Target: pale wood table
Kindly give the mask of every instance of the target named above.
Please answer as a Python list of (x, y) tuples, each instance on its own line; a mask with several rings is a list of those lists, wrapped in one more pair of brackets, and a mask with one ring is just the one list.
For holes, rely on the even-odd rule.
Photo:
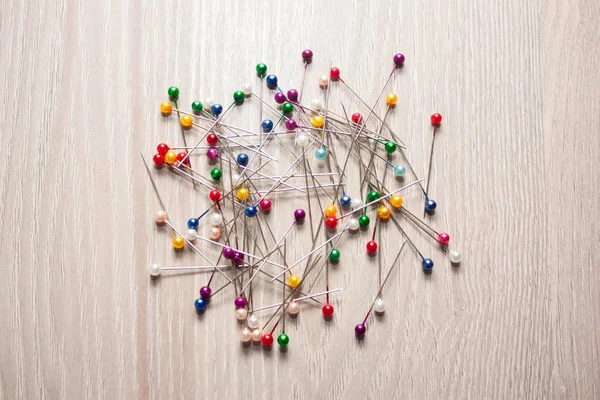
[[(2, 74), (0, 252), (2, 304), (0, 308), (0, 398), (7, 399), (261, 398), (265, 399), (366, 398), (441, 399), (600, 398), (600, 273), (598, 211), (600, 148), (599, 10), (597, 1), (482, 1), (424, 2), (398, 1), (219, 2), (203, 1), (155, 2), (20, 1), (3, 4), (0, 20), (0, 65)], [(286, 321), (291, 340), (288, 353), (239, 345), (239, 327), (233, 316), (232, 291), (226, 291), (198, 318), (192, 303), (207, 274), (170, 275), (151, 281), (146, 268), (153, 261), (165, 266), (202, 263), (188, 251), (174, 255), (167, 230), (156, 229), (151, 217), (158, 204), (139, 158), (140, 149), (150, 159), (157, 142), (181, 143), (176, 116), (165, 120), (157, 111), (169, 85), (180, 86), (182, 108), (211, 96), (225, 105), (245, 80), (256, 84), (254, 64), (265, 61), (284, 89), (300, 86), (302, 49), (311, 48), (316, 56), (307, 73), (306, 96), (321, 96), (316, 80), (334, 62), (350, 86), (372, 104), (390, 69), (393, 53), (403, 52), (408, 60), (389, 85), (401, 98), (389, 121), (404, 139), (419, 175), (425, 173), (430, 137), (429, 114), (440, 111), (445, 119), (437, 141), (431, 186), (440, 207), (430, 222), (449, 231), (465, 262), (454, 269), (432, 241), (412, 230), (416, 243), (437, 262), (434, 274), (424, 277), (414, 252), (405, 252), (385, 292), (387, 311), (383, 318), (371, 319), (365, 341), (356, 341), (353, 331), (375, 294), (377, 264), (364, 254), (365, 233), (342, 241), (342, 261), (331, 273), (332, 285), (346, 290), (331, 298), (337, 310), (333, 321), (324, 322), (318, 308), (307, 306), (296, 320)], [(172, 218), (178, 226), (207, 204), (206, 192), (164, 171), (153, 171)], [(270, 222), (279, 235), (288, 227), (289, 211), (304, 204), (304, 196), (277, 196)], [(393, 225), (382, 227), (384, 262), (389, 265), (400, 239)], [(307, 251), (308, 226), (291, 234), (296, 245), (287, 251), (291, 260)], [(250, 103), (231, 117), (256, 128), (258, 105)], [(358, 105), (340, 84), (332, 88), (332, 102), (343, 100), (352, 113)], [(273, 303), (280, 296), (265, 289), (255, 297), (256, 305)], [(421, 211), (417, 190), (406, 198), (411, 209)], [(290, 158), (273, 144), (271, 148), (282, 161)], [(203, 158), (196, 157), (200, 169), (208, 170)]]

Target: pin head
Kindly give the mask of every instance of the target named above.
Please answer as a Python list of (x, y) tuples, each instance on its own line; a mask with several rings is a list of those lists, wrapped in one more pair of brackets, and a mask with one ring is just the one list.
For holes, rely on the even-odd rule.
[(238, 165), (243, 166), (243, 167), (247, 166), (249, 161), (249, 157), (248, 155), (244, 153), (240, 153), (237, 157), (237, 161)]
[(438, 239), (439, 243), (445, 245), (449, 243), (450, 239), (450, 237), (448, 233), (443, 232), (438, 234)]
[(368, 193), (367, 197), (368, 203), (373, 202), (380, 198), (380, 193), (374, 190), (373, 190)]
[(342, 207), (349, 207), (351, 204), (352, 199), (347, 195), (344, 194), (340, 199), (340, 203)]
[(238, 309), (245, 308), (247, 304), (247, 300), (245, 297), (241, 296), (239, 297), (238, 297), (234, 300), (234, 304), (237, 310)]
[(405, 57), (403, 54), (399, 53), (393, 57), (394, 65), (395, 63), (396, 67), (402, 67), (405, 61)]
[(238, 265), (243, 264), (244, 260), (244, 255), (241, 253), (237, 251), (235, 251), (232, 260), (234, 263), (234, 264)]
[(218, 137), (213, 133), (211, 133), (207, 135), (207, 143), (212, 146), (215, 146), (218, 142)]
[(434, 262), (430, 259), (428, 258), (426, 258), (422, 260), (422, 266), (424, 271), (430, 271), (432, 270), (434, 266)]
[(278, 340), (278, 344), (282, 347), (286, 347), (289, 343), (289, 339), (290, 340), (288, 335), (284, 333), (281, 333), (278, 337), (277, 342)]
[(297, 222), (303, 222), (306, 216), (306, 212), (302, 209), (296, 209), (294, 213), (294, 217)]
[(406, 172), (406, 167), (403, 165), (399, 164), (395, 166), (394, 167), (394, 173), (397, 177), (401, 177), (405, 176)]
[(324, 213), (326, 217), (335, 217), (337, 213), (337, 208), (334, 206), (336, 205), (331, 204), (326, 207)]
[(238, 200), (243, 201), (249, 198), (249, 190), (246, 188), (241, 188), (237, 190), (237, 195)]
[(153, 157), (153, 162), (156, 164), (154, 165), (160, 166), (164, 164), (165, 160), (163, 155), (156, 153)]
[(157, 145), (157, 153), (163, 156), (169, 151), (169, 147), (168, 145), (164, 143), (161, 143)]
[(212, 291), (209, 286), (202, 286), (200, 289), (200, 294), (201, 298), (206, 299), (204, 300), (209, 299), (212, 293)]
[(389, 219), (391, 215), (391, 212), (389, 208), (384, 205), (383, 205), (379, 207), (378, 211), (378, 215), (380, 219), (384, 220), (384, 221)]
[(398, 208), (402, 206), (403, 202), (403, 198), (399, 195), (392, 195), (390, 199), (390, 202), (393, 207)]
[(279, 92), (278, 92), (274, 94), (274, 99), (277, 104), (282, 104), (287, 100), (285, 95), (283, 93)]
[(334, 313), (334, 308), (331, 304), (327, 303), (322, 308), (322, 312), (324, 317), (332, 317)]
[(245, 210), (245, 215), (248, 217), (255, 217), (257, 214), (257, 207), (253, 206), (247, 206)]
[(217, 148), (212, 147), (207, 150), (207, 158), (212, 161), (216, 160), (219, 156), (219, 152)]
[(177, 87), (173, 86), (172, 86), (168, 88), (168, 94), (170, 98), (175, 100), (178, 98), (179, 94), (179, 90)]
[(294, 301), (290, 302), (287, 308), (287, 312), (291, 315), (296, 315), (298, 314), (300, 310), (298, 302)]
[(296, 275), (291, 275), (288, 279), (288, 285), (293, 288), (295, 288), (300, 284), (301, 280), (300, 276)]
[(275, 88), (277, 87), (278, 79), (276, 75), (268, 75), (266, 79), (267, 86), (268, 86), (271, 88)]
[(270, 132), (273, 128), (274, 125), (272, 120), (268, 119), (266, 119), (262, 121), (261, 125), (264, 132)]
[(197, 298), (194, 303), (195, 309), (199, 312), (201, 312), (205, 310), (208, 304), (206, 300), (207, 299), (201, 298)]
[(165, 154), (164, 158), (166, 163), (170, 165), (172, 165), (177, 159), (177, 155), (174, 151), (170, 150)]
[(239, 104), (243, 103), (243, 102), (245, 98), (244, 92), (238, 90), (233, 93), (233, 98), (236, 103)]
[(225, 259), (227, 259), (231, 260), (233, 257), (235, 252), (232, 248), (228, 247), (224, 247), (226, 248), (223, 248), (222, 254)]
[(311, 122), (314, 128), (322, 128), (324, 124), (324, 119), (322, 116), (318, 115), (312, 117)]
[(374, 310), (375, 312), (380, 314), (385, 312), (385, 304), (382, 298), (380, 297), (378, 298), (377, 298), (374, 304)]
[(360, 226), (359, 221), (355, 218), (351, 218), (348, 223), (348, 229), (349, 229), (354, 232), (358, 230)]
[(267, 65), (263, 63), (259, 63), (258, 65), (257, 63), (256, 69), (257, 75), (260, 77), (264, 77), (267, 71)]
[(213, 180), (217, 180), (221, 179), (222, 175), (222, 173), (221, 169), (217, 168), (213, 168), (210, 173)]
[[(327, 89), (329, 81), (327, 77), (327, 76), (324, 75), (320, 77), (319, 81), (319, 85), (321, 89)], [(312, 107), (316, 110), (318, 109), (316, 108)]]
[(385, 143), (385, 149), (387, 153), (391, 154), (395, 152), (397, 148), (397, 146), (393, 141), (389, 141)]
[(162, 114), (166, 116), (170, 114), (172, 110), (172, 106), (171, 103), (167, 102), (164, 102), (160, 104), (160, 110)]
[(367, 227), (370, 223), (370, 218), (366, 215), (362, 215), (358, 220), (360, 227)]
[(332, 261), (339, 261), (341, 254), (339, 250), (335, 248), (333, 249), (332, 249), (329, 255), (329, 259)]
[(209, 238), (214, 241), (218, 240), (219, 239), (221, 235), (221, 231), (219, 227), (217, 226), (212, 226), (209, 231)]
[(268, 132), (270, 132), (273, 128), (274, 125), (272, 120), (268, 119), (264, 119), (261, 124), (263, 131)]
[(168, 218), (166, 211), (162, 210), (157, 210), (154, 216), (155, 222), (157, 222), (159, 224), (165, 223)]
[(217, 117), (222, 113), (223, 109), (222, 105), (218, 104), (213, 104), (211, 107), (211, 111), (214, 116)]
[(328, 217), (325, 222), (327, 227), (330, 229), (334, 229), (336, 228), (338, 223), (338, 219), (334, 217)]
[[(185, 158), (186, 158), (187, 154), (186, 152), (181, 152), (177, 154), (176, 159), (176, 160), (180, 162)], [(185, 164), (188, 165), (189, 165), (189, 162), (187, 158)]]
[(288, 102), (285, 102), (282, 106), (282, 110), (284, 114), (288, 114), (293, 112), (294, 108), (292, 104)]
[(432, 199), (427, 198), (425, 204), (425, 210), (429, 212), (433, 212), (436, 208), (437, 207), (437, 203)]
[(355, 325), (355, 334), (358, 336), (363, 336), (366, 332), (366, 326), (362, 323)]
[(270, 211), (272, 206), (272, 202), (268, 199), (262, 199), (259, 204), (259, 206), (263, 212), (268, 212)]
[(177, 235), (173, 238), (172, 242), (174, 249), (179, 250), (183, 249), (185, 245), (185, 241), (183, 237)]
[(191, 229), (197, 229), (199, 225), (199, 220), (196, 218), (190, 218), (187, 222), (188, 227)]
[(292, 131), (296, 129), (297, 128), (297, 124), (295, 120), (291, 119), (288, 119), (286, 122), (286, 126), (287, 130)]
[(336, 81), (339, 80), (340, 76), (340, 70), (336, 67), (334, 67), (330, 69), (330, 77), (332, 81)]
[(214, 202), (220, 201), (221, 195), (220, 191), (216, 190), (212, 190), (209, 194), (209, 198)]
[(361, 124), (363, 122), (363, 118), (361, 114), (359, 113), (353, 113), (351, 117), (353, 123), (357, 124)]
[(432, 114), (430, 118), (431, 122), (432, 125), (436, 127), (440, 125), (442, 121), (442, 115), (438, 113), (434, 113), (436, 114)]
[(391, 93), (386, 96), (386, 102), (389, 107), (393, 107), (396, 105), (397, 101), (397, 95), (393, 93)]
[(152, 263), (149, 268), (149, 272), (152, 277), (156, 277), (160, 275), (161, 273), (161, 269), (160, 265), (156, 263)]
[(185, 128), (189, 128), (191, 127), (193, 122), (193, 118), (189, 115), (186, 114), (181, 116), (180, 121), (181, 125)]
[(263, 334), (261, 338), (261, 341), (264, 347), (270, 347), (273, 343), (274, 340), (272, 335), (268, 333), (264, 334)]
[(318, 148), (315, 153), (315, 157), (319, 160), (323, 160), (327, 158), (327, 150), (323, 147)]
[(191, 107), (194, 112), (194, 113), (199, 114), (203, 109), (203, 104), (199, 101), (194, 101), (191, 105)]
[(458, 264), (460, 263), (462, 259), (460, 254), (458, 251), (454, 250), (450, 250), (449, 253), (449, 258), (452, 264)]
[(374, 241), (372, 240), (368, 242), (366, 246), (367, 253), (370, 255), (374, 255), (377, 251), (378, 247), (377, 243)]
[(302, 52), (302, 57), (303, 61), (309, 64), (312, 62), (313, 54), (312, 50), (308, 49), (307, 49)]
[(299, 92), (295, 89), (291, 89), (287, 91), (287, 96), (290, 101), (295, 102), (297, 101), (299, 94)]

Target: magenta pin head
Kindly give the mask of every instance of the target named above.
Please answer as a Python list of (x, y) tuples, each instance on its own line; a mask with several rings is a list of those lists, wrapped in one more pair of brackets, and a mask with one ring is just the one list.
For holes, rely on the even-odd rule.
[(218, 149), (212, 147), (208, 149), (207, 154), (208, 159), (212, 161), (217, 159), (219, 157), (219, 153)]
[(222, 254), (225, 259), (227, 259), (231, 260), (233, 257), (235, 253), (235, 252), (232, 248), (228, 247), (224, 247), (226, 248), (223, 248)]
[(245, 297), (239, 296), (241, 297), (237, 297), (234, 302), (236, 309), (245, 308), (247, 304), (247, 301)]
[(291, 131), (295, 130), (297, 128), (297, 124), (295, 120), (291, 119), (288, 119), (286, 122), (286, 128)]
[(298, 100), (299, 93), (298, 92), (296, 89), (291, 89), (287, 91), (287, 96), (290, 101), (295, 102)]
[(297, 222), (301, 222), (304, 220), (306, 216), (306, 212), (302, 209), (296, 209), (294, 213), (294, 217)]
[(439, 243), (445, 245), (449, 243), (450, 239), (450, 237), (448, 233), (443, 232), (438, 234), (438, 239)]
[(209, 286), (204, 286), (200, 288), (200, 297), (204, 299), (207, 299), (211, 297), (212, 291)]
[(366, 332), (366, 326), (362, 323), (355, 325), (355, 334), (358, 336), (363, 336)]
[(303, 61), (307, 63), (311, 63), (312, 62), (313, 54), (312, 50), (308, 49), (307, 49), (302, 52), (302, 57)]
[(393, 59), (396, 66), (397, 67), (402, 67), (405, 61), (405, 57), (403, 54), (399, 53), (393, 57)]
[(279, 92), (278, 92), (274, 95), (274, 99), (277, 104), (282, 104), (286, 101), (286, 97), (283, 93)]
[(237, 251), (235, 251), (233, 257), (232, 256), (232, 261), (237, 265), (243, 264), (244, 260), (244, 256), (241, 252)]

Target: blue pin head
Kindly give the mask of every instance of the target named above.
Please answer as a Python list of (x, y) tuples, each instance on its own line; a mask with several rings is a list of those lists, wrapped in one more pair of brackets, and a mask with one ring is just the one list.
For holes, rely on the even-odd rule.
[(270, 132), (273, 128), (274, 124), (272, 120), (268, 119), (266, 119), (262, 121), (261, 125), (264, 132)]
[(268, 86), (274, 88), (276, 88), (278, 83), (278, 79), (276, 75), (268, 75), (266, 78), (267, 87)]
[(255, 217), (257, 214), (257, 207), (253, 206), (247, 206), (245, 210), (245, 215), (249, 217)]
[(340, 199), (340, 203), (342, 207), (349, 207), (351, 204), (352, 199), (347, 195), (345, 193)]
[(249, 157), (247, 154), (243, 153), (242, 153), (237, 156), (237, 164), (243, 167), (247, 166), (249, 161)]
[(323, 147), (318, 148), (315, 153), (316, 158), (320, 160), (324, 160), (327, 156), (327, 150)]
[(196, 298), (194, 305), (197, 311), (200, 312), (204, 311), (206, 308), (208, 304), (207, 300), (201, 297), (197, 299)]
[(424, 258), (422, 261), (422, 266), (424, 271), (426, 272), (430, 272), (433, 270), (434, 264), (433, 260), (432, 260), (428, 258)]
[(196, 218), (190, 218), (187, 223), (188, 227), (191, 229), (197, 229), (197, 228), (199, 224), (199, 220)]
[(432, 199), (427, 198), (425, 204), (425, 210), (429, 212), (433, 212), (436, 208), (437, 207), (437, 203)]
[(222, 105), (218, 104), (213, 104), (211, 107), (211, 111), (214, 116), (217, 117), (222, 113), (223, 109)]

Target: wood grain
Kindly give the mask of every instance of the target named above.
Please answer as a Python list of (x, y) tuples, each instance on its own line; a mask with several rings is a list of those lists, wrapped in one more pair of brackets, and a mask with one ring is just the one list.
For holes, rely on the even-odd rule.
[[(1, 115), (0, 264), (5, 276), (0, 282), (0, 394), (2, 399), (159, 398), (400, 398), (413, 399), (600, 398), (600, 273), (598, 211), (600, 147), (599, 4), (592, 0), (403, 2), (285, 2), (134, 1), (78, 2), (70, 0), (15, 1), (3, 5), (0, 20)], [(401, 50), (407, 57), (406, 65), (390, 83), (401, 99), (389, 122), (403, 137), (419, 174), (425, 173), (429, 140), (428, 116), (435, 111), (444, 114), (431, 184), (440, 207), (431, 222), (448, 231), (465, 260), (460, 268), (452, 268), (432, 242), (411, 230), (419, 246), (437, 261), (435, 274), (424, 277), (413, 253), (405, 252), (385, 294), (387, 315), (370, 323), (366, 340), (357, 343), (352, 330), (370, 303), (377, 287), (376, 264), (364, 255), (362, 238), (349, 238), (341, 244), (343, 260), (331, 274), (332, 284), (347, 289), (335, 299), (336, 317), (325, 324), (317, 308), (306, 307), (298, 319), (286, 321), (292, 340), (288, 353), (241, 347), (228, 293), (198, 317), (191, 305), (206, 276), (202, 274), (172, 275), (150, 280), (147, 264), (186, 265), (200, 262), (191, 253), (172, 254), (167, 233), (154, 227), (151, 216), (158, 204), (139, 159), (140, 149), (149, 157), (157, 142), (181, 143), (177, 119), (160, 117), (157, 106), (172, 83), (182, 88), (182, 104), (209, 97), (228, 103), (232, 92), (248, 79), (256, 85), (253, 70), (256, 62), (266, 62), (285, 88), (300, 86), (300, 51), (310, 47), (316, 54), (307, 76), (306, 96), (318, 96), (317, 79), (333, 62), (350, 86), (371, 104), (391, 67), (391, 56)], [(155, 174), (172, 219), (180, 224), (206, 204), (205, 193), (161, 171)], [(399, 237), (392, 225), (382, 227), (384, 260), (391, 263)], [(250, 104), (231, 119), (257, 125), (257, 106)], [(358, 105), (341, 86), (336, 86), (331, 97), (353, 109)], [(274, 198), (283, 213), (302, 203), (303, 196), (287, 201), (282, 194)], [(269, 305), (280, 296), (265, 289), (254, 301)], [(288, 223), (270, 215), (273, 230), (282, 235)], [(296, 242), (309, 236), (307, 226), (291, 234)], [(297, 259), (307, 248), (288, 248), (288, 258)], [(418, 194), (406, 196), (414, 210), (420, 210)], [(284, 161), (288, 155), (272, 146), (274, 153)]]

